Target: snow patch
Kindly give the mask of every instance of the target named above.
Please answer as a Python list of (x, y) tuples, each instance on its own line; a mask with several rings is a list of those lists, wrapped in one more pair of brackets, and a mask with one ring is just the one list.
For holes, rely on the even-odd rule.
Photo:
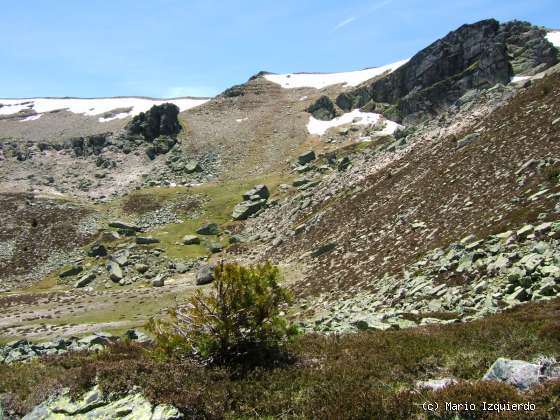
[(246, 118), (236, 119), (237, 124), (238, 123), (242, 123), (241, 122), (249, 120), (248, 119), (248, 117), (244, 117)]
[[(368, 125), (377, 123), (381, 117), (381, 114), (373, 113), (368, 113), (362, 112), (358, 109), (355, 110), (333, 119), (334, 120), (326, 121), (318, 120), (311, 116), (307, 126), (308, 131), (310, 134), (322, 136), (328, 129), (351, 123), (354, 125)], [(390, 135), (398, 128), (402, 126), (390, 120), (385, 120), (385, 127), (381, 130), (377, 132), (377, 134), (384, 135)]]
[(551, 31), (553, 32), (548, 32), (546, 36), (547, 40), (555, 46), (555, 47), (560, 48), (560, 31)]
[(127, 113), (120, 113), (109, 118), (99, 118), (100, 122), (110, 121), (117, 118), (124, 118), (129, 116), (133, 116), (146, 111), (155, 105), (160, 105), (164, 103), (174, 103), (182, 111), (201, 105), (209, 100), (207, 99), (197, 99), (185, 98), (162, 100), (157, 100), (145, 98), (124, 97), (120, 98), (97, 98), (91, 99), (69, 98), (42, 98), (20, 99), (0, 99), (0, 115), (8, 115), (17, 113), (23, 110), (27, 110), (32, 109), (39, 114), (63, 109), (73, 113), (91, 116), (108, 113), (110, 111), (121, 108), (131, 108), (131, 111)]
[(20, 121), (24, 122), (26, 121), (30, 121), (39, 120), (37, 119), (41, 118), (42, 114), (35, 114), (37, 115), (32, 115), (25, 118)]
[(118, 113), (111, 117), (103, 118), (105, 117), (101, 117), (97, 120), (100, 122), (106, 122), (111, 121), (117, 119), (122, 119), (127, 117), (131, 115), (131, 112), (121, 112), (123, 113)]
[(530, 76), (515, 76), (511, 79), (511, 83), (521, 82), (522, 81), (527, 80), (531, 78)]
[(298, 73), (282, 74), (278, 75), (274, 74), (268, 74), (264, 76), (267, 80), (280, 85), (284, 88), (294, 88), (309, 87), (319, 89), (332, 85), (341, 84), (352, 87), (387, 72), (391, 73), (409, 61), (409, 59), (405, 59), (388, 65), (362, 70), (348, 72), (332, 73)]

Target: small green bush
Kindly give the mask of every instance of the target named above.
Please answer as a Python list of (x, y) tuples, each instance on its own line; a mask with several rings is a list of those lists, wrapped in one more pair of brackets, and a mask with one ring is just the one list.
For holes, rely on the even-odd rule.
[(187, 346), (193, 354), (209, 361), (220, 363), (227, 363), (233, 361), (252, 361), (268, 357), (279, 350), (288, 338), (296, 334), (296, 329), (288, 324), (282, 313), (282, 308), (292, 300), (289, 291), (279, 285), (279, 269), (269, 263), (265, 264), (245, 267), (235, 263), (219, 264), (215, 269), (213, 287), (209, 293), (197, 290), (186, 307), (176, 309), (173, 314), (173, 321), (165, 326), (153, 324), (150, 329), (157, 332), (158, 340), (168, 353), (174, 348)]

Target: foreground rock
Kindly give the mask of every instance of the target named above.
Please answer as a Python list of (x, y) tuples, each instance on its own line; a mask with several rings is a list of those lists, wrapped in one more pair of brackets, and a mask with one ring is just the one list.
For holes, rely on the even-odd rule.
[(61, 396), (54, 397), (37, 406), (27, 415), (22, 419), (33, 420), (52, 418), (61, 419), (109, 419), (120, 418), (127, 419), (168, 420), (183, 419), (182, 414), (175, 408), (169, 405), (153, 405), (139, 393), (134, 393), (118, 399), (112, 399), (102, 394), (98, 387), (95, 387), (76, 401), (70, 398), (65, 390)]
[(547, 380), (560, 377), (560, 367), (554, 359), (544, 359), (540, 360), (535, 363), (531, 363), (519, 360), (512, 360), (504, 358), (498, 358), (483, 377), (484, 380), (495, 380), (507, 383), (521, 390), (526, 390)]

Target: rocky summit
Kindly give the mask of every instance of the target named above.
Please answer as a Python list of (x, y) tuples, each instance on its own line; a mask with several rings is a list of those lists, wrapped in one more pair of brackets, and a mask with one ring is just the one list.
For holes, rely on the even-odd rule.
[[(530, 418), (559, 419), (558, 402), (560, 344), (560, 32), (523, 21), (500, 22), (491, 18), (458, 27), (405, 60), (381, 67), (341, 73), (259, 73), (213, 97), (156, 100), (142, 97), (0, 99), (0, 419), (333, 418), (490, 418), (479, 410), (472, 417), (463, 410), (425, 412), (421, 404), (471, 398), (474, 405), (487, 401), (536, 404)], [(233, 261), (243, 267), (269, 262), (279, 270), (279, 285), (288, 291), (275, 319), (262, 314), (262, 336), (248, 348), (227, 348), (233, 354), (255, 357), (250, 364), (223, 363), (235, 358), (204, 358), (205, 346), (185, 355), (190, 341), (181, 341), (199, 318), (184, 314), (208, 294), (217, 293), (216, 302), (272, 308), (278, 302), (239, 292), (231, 302), (219, 301), (232, 286), (220, 282), (224, 265)], [(273, 357), (255, 350), (279, 324), (299, 333), (282, 341)], [(232, 314), (224, 343), (250, 315), (246, 307)], [(171, 319), (179, 319), (188, 326), (166, 331)], [(257, 292), (267, 288), (251, 273)], [(197, 333), (218, 333), (211, 323)], [(240, 282), (242, 271), (233, 270), (229, 274)]]

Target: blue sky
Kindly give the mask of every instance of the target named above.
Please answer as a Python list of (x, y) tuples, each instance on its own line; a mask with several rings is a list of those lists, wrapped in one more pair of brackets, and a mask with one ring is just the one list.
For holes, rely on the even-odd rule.
[(408, 57), (461, 24), (491, 17), (501, 20), (520, 19), (553, 28), (560, 28), (560, 2), (556, 0), (469, 0), (447, 1), (419, 0), (257, 0), (157, 0), (31, 0), (3, 2), (0, 23), (3, 35), (0, 47), (0, 97), (141, 95), (157, 97), (214, 95), (234, 84), (241, 83), (261, 69), (279, 73), (298, 71), (342, 71), (386, 64)]

